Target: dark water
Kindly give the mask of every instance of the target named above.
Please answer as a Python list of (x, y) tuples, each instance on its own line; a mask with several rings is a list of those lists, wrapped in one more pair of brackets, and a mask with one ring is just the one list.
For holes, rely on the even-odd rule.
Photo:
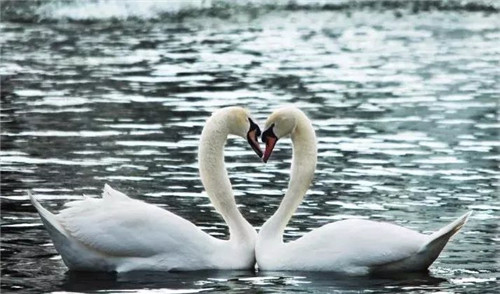
[[(418, 12), (412, 7), (319, 9), (260, 8), (247, 10), (229, 5), (202, 11), (182, 9), (166, 2), (125, 2), (119, 7), (114, 1), (80, 2), (17, 2), (2, 6), (1, 43), (1, 146), (2, 290), (34, 293), (61, 291), (90, 292), (154, 292), (191, 293), (200, 291), (267, 292), (418, 293), (492, 293), (499, 290), (499, 178), (500, 19), (497, 8), (461, 6), (457, 9), (434, 8)], [(205, 119), (220, 106), (240, 105), (249, 108), (261, 124), (274, 108), (292, 102), (302, 108), (313, 120), (319, 139), (319, 161), (314, 184), (289, 225), (285, 236), (288, 241), (328, 222), (355, 217), (388, 221), (424, 232), (431, 232), (467, 211), (474, 210), (472, 217), (426, 274), (380, 277), (341, 277), (326, 273), (262, 272), (130, 273), (121, 275), (68, 273), (26, 195), (30, 189), (53, 211), (58, 211), (66, 201), (80, 198), (82, 194), (98, 195), (105, 182), (135, 198), (164, 207), (190, 220), (214, 236), (227, 237), (227, 228), (208, 202), (197, 173), (197, 143)], [(227, 144), (226, 159), (237, 200), (245, 217), (258, 228), (274, 212), (286, 188), (291, 152), (290, 141), (280, 142), (269, 164), (262, 164), (243, 139), (233, 139)]]

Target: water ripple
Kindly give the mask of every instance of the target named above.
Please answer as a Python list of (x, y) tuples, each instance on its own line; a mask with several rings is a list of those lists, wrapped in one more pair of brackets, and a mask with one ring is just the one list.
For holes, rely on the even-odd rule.
[[(171, 1), (144, 3), (125, 1), (125, 7), (108, 0), (87, 2), (77, 1), (56, 2), (5, 1), (8, 12), (0, 26), (2, 34), (1, 94), (2, 252), (2, 290), (31, 293), (50, 292), (124, 292), (128, 291), (213, 292), (375, 292), (379, 293), (461, 292), (493, 293), (499, 266), (496, 256), (500, 178), (499, 166), (498, 73), (500, 22), (497, 14), (472, 1), (411, 1), (404, 5), (373, 7), (372, 1), (322, 9), (300, 0), (284, 9), (269, 9), (259, 4), (239, 9), (234, 6), (178, 12)], [(464, 212), (474, 210), (469, 222), (447, 247), (428, 274), (421, 276), (360, 279), (310, 273), (227, 272), (191, 273), (134, 273), (110, 276), (67, 272), (26, 196), (28, 189), (39, 196), (50, 210), (59, 211), (67, 201), (79, 199), (85, 194), (98, 197), (105, 182), (135, 198), (160, 206), (193, 222), (209, 233), (226, 239), (229, 231), (204, 192), (198, 173), (197, 154), (201, 130), (211, 112), (223, 106), (241, 105), (249, 109), (261, 127), (272, 109), (287, 104), (296, 104), (311, 117), (318, 139), (318, 163), (313, 185), (285, 231), (285, 241), (292, 240), (321, 225), (341, 219), (358, 218), (388, 221), (430, 233)], [(257, 228), (276, 210), (287, 187), (292, 150), (289, 138), (280, 140), (268, 164), (262, 164), (243, 138), (228, 140), (224, 156), (238, 204), (244, 216)], [(33, 5), (23, 19), (11, 5)], [(56, 20), (30, 22), (34, 14)], [(221, 1), (187, 1), (210, 6)], [(168, 6), (176, 12), (163, 17)], [(454, 2), (461, 12), (449, 8)], [(18, 17), (26, 21), (9, 21)]]

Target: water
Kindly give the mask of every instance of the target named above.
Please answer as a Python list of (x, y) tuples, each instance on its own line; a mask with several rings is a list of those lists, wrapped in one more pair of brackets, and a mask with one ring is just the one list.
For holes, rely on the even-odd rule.
[[(260, 292), (424, 293), (485, 293), (499, 291), (499, 166), (500, 20), (497, 7), (485, 2), (438, 2), (426, 8), (424, 4), (377, 6), (363, 2), (358, 6), (328, 6), (314, 5), (268, 6), (261, 4), (240, 7), (229, 2), (192, 1), (189, 8), (184, 2), (127, 2), (117, 8), (117, 1), (28, 2), (12, 1), (2, 3), (1, 46), (1, 134), (2, 290), (6, 292), (160, 292), (183, 293), (227, 291), (238, 293)], [(428, 233), (438, 228), (467, 211), (474, 210), (471, 220), (446, 248), (427, 274), (352, 278), (323, 273), (269, 272), (232, 272), (89, 274), (68, 272), (56, 252), (26, 194), (29, 189), (50, 209), (58, 212), (64, 203), (85, 194), (97, 196), (105, 182), (135, 198), (163, 207), (190, 220), (214, 236), (227, 237), (227, 228), (204, 194), (197, 172), (197, 143), (205, 120), (214, 109), (235, 104), (248, 107), (262, 125), (269, 112), (282, 104), (296, 103), (313, 121), (318, 136), (319, 158), (314, 184), (286, 230), (285, 239), (290, 240), (330, 221), (356, 217), (387, 221)], [(257, 228), (274, 212), (286, 188), (291, 152), (290, 140), (281, 140), (268, 164), (262, 164), (243, 139), (229, 140), (225, 157), (237, 199), (244, 216)]]

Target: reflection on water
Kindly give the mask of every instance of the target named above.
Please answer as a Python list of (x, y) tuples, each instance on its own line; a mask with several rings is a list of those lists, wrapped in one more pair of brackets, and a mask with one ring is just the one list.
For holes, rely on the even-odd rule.
[(398, 288), (425, 290), (433, 289), (446, 280), (441, 278), (437, 278), (425, 273), (397, 275), (389, 277), (349, 277), (327, 273), (287, 272), (266, 272), (265, 274), (249, 272), (200, 271), (189, 273), (133, 272), (121, 274), (110, 274), (75, 272), (67, 272), (64, 276), (61, 287), (64, 291), (72, 291), (123, 290), (138, 290), (144, 288), (149, 288), (151, 284), (160, 289), (162, 293), (177, 289), (176, 293), (193, 293), (209, 291), (222, 291), (231, 293), (246, 292), (279, 292), (286, 288), (298, 290), (306, 288), (311, 292), (323, 293), (335, 291), (358, 292), (361, 288), (370, 291)]
[[(494, 291), (498, 282), (499, 171), (499, 129), (498, 116), (500, 19), (496, 10), (433, 10), (425, 12), (400, 9), (275, 9), (255, 11), (255, 15), (235, 9), (228, 15), (177, 18), (116, 20), (19, 22), (12, 14), (1, 25), (1, 128), (2, 290), (28, 292), (73, 291), (119, 291), (149, 289), (171, 289), (174, 293), (230, 290), (234, 292), (337, 292), (468, 291), (484, 293)], [(196, 151), (204, 120), (217, 108), (238, 104), (249, 108), (261, 125), (272, 109), (287, 103), (296, 103), (311, 117), (318, 135), (319, 158), (314, 184), (287, 228), (284, 239), (290, 240), (330, 221), (356, 217), (393, 222), (423, 232), (432, 232), (468, 210), (475, 210), (470, 221), (451, 242), (427, 274), (384, 277), (337, 277), (330, 274), (281, 272), (128, 273), (123, 275), (68, 273), (27, 197), (28, 189), (40, 197), (47, 208), (58, 212), (66, 202), (84, 194), (96, 196), (105, 182), (131, 196), (163, 207), (194, 222), (212, 235), (227, 237), (227, 228), (208, 201), (198, 177)], [(241, 211), (258, 228), (276, 209), (287, 184), (292, 145), (286, 140), (278, 146), (269, 164), (262, 164), (243, 140), (229, 140), (226, 149), (227, 166)]]

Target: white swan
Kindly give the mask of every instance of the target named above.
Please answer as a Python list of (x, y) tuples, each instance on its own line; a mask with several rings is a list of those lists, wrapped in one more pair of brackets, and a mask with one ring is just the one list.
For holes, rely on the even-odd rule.
[(291, 176), (288, 189), (278, 209), (273, 216), (264, 223), (258, 235), (256, 245), (256, 257), (259, 270), (286, 270), (329, 271), (360, 275), (381, 272), (409, 272), (426, 270), (438, 256), (450, 237), (460, 230), (469, 216), (469, 212), (443, 228), (429, 235), (422, 234), (393, 224), (357, 219), (338, 221), (323, 226), (308, 233), (294, 241), (283, 243), (283, 233), (287, 223), (302, 200), (312, 180), (317, 158), (316, 143), (316, 136), (310, 121), (303, 112), (294, 107), (285, 107), (274, 112), (267, 120), (262, 138), (266, 145), (263, 159), (266, 163), (278, 139), (291, 134), (293, 149), (293, 157), (291, 169)]
[(260, 134), (260, 129), (251, 119), (247, 111), (238, 107), (228, 107), (215, 112), (208, 120), (201, 136), (199, 151), (199, 165), (200, 175), (205, 188), (214, 206), (228, 224), (230, 235), (229, 240), (217, 239), (204, 232), (192, 223), (166, 210), (142, 201), (132, 199), (105, 184), (101, 199), (89, 198), (68, 203), (68, 207), (55, 216), (40, 205), (36, 199), (29, 195), (65, 264), (72, 270), (103, 271), (159, 270), (168, 271), (175, 270), (180, 271), (210, 269), (253, 269), (255, 265), (254, 246), (257, 232), (243, 217), (236, 205), (231, 186), (224, 164), (223, 148), (229, 134), (245, 137), (260, 158), (262, 154), (257, 139)]

